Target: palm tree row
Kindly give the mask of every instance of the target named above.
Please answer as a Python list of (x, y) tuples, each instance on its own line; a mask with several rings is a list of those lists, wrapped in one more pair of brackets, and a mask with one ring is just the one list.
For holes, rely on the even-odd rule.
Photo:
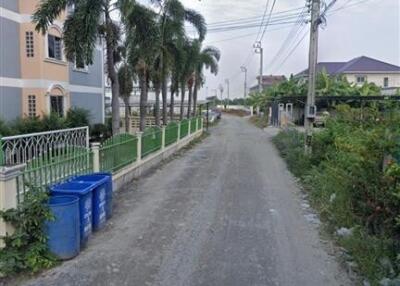
[[(34, 15), (33, 19), (37, 30), (45, 33), (51, 24), (55, 20), (69, 7), (74, 7), (68, 15), (64, 25), (64, 49), (68, 60), (88, 64), (92, 64), (95, 46), (99, 39), (104, 39), (106, 51), (107, 67), (107, 74), (111, 82), (112, 96), (112, 118), (113, 134), (118, 134), (120, 125), (119, 97), (123, 98), (126, 108), (126, 115), (129, 114), (129, 97), (132, 91), (134, 81), (138, 83), (140, 90), (140, 130), (144, 131), (149, 86), (153, 87), (155, 91), (155, 116), (157, 125), (166, 124), (168, 120), (168, 86), (170, 90), (170, 120), (174, 119), (175, 95), (181, 94), (180, 118), (189, 117), (196, 114), (197, 97), (198, 91), (204, 82), (203, 69), (208, 69), (215, 75), (218, 71), (218, 63), (220, 56), (218, 49), (211, 47), (202, 48), (202, 43), (206, 34), (206, 24), (202, 15), (193, 10), (185, 8), (179, 0), (153, 0), (150, 7), (141, 4), (133, 0), (43, 0)], [(197, 32), (197, 37), (193, 39), (187, 36), (185, 30), (185, 23), (192, 25)], [(115, 11), (119, 12), (121, 21), (113, 21), (110, 15)], [(186, 116), (184, 112), (184, 104), (187, 90), (188, 92), (188, 106)]]

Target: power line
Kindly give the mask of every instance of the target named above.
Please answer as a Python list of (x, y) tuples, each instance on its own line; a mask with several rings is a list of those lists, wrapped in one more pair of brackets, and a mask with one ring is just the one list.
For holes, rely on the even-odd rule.
[(256, 42), (259, 36), (261, 31), (262, 31), (262, 25), (263, 25), (266, 14), (267, 13), (270, 0), (267, 0), (265, 7), (264, 14), (263, 12), (263, 17), (260, 25), (258, 33), (256, 37)]
[(260, 41), (261, 42), (264, 36), (268, 26), (270, 22), (272, 13), (275, 5), (276, 4), (276, 0), (274, 0), (271, 8), (267, 22), (264, 28), (263, 32), (261, 36)]

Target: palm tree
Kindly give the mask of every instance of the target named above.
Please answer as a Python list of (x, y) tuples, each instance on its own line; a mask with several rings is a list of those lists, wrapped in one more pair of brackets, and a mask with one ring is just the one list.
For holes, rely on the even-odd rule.
[(70, 61), (82, 63), (89, 65), (93, 63), (94, 50), (99, 37), (104, 37), (106, 46), (107, 72), (109, 78), (111, 82), (112, 96), (112, 127), (114, 135), (119, 132), (120, 119), (119, 108), (119, 85), (117, 73), (115, 68), (114, 55), (119, 39), (119, 26), (111, 19), (110, 14), (116, 7), (111, 0), (42, 0), (33, 16), (33, 21), (36, 25), (36, 30), (45, 33), (51, 25), (69, 5), (74, 5), (74, 10), (68, 16), (64, 24), (64, 34), (63, 36), (66, 58)]
[(140, 130), (144, 132), (147, 105), (148, 91), (148, 87), (152, 69), (154, 66), (157, 54), (157, 50), (154, 44), (159, 40), (159, 35), (157, 27), (156, 16), (155, 12), (138, 3), (133, 3), (129, 9), (125, 9), (122, 15), (122, 20), (126, 26), (126, 31), (128, 55), (129, 63), (135, 70), (138, 76), (140, 91)]
[[(171, 64), (174, 60), (177, 46), (181, 39), (185, 38), (185, 22), (189, 23), (197, 30), (199, 39), (203, 40), (206, 33), (206, 24), (203, 16), (195, 11), (190, 9), (186, 9), (179, 0), (157, 0), (161, 8), (161, 15), (159, 18), (160, 42), (159, 43), (160, 53), (161, 87), (163, 106), (163, 121), (165, 125), (167, 121), (167, 91), (169, 70), (171, 70)], [(171, 97), (171, 98), (173, 102), (173, 97)]]
[(118, 73), (118, 79), (120, 83), (120, 90), (119, 88), (120, 97), (123, 99), (125, 107), (125, 131), (129, 133), (130, 117), (129, 119), (130, 112), (129, 99), (133, 90), (133, 85), (134, 75), (130, 65), (129, 66), (126, 62), (119, 68)]
[(197, 60), (195, 66), (195, 76), (193, 96), (193, 115), (196, 116), (197, 100), (198, 89), (200, 88), (204, 81), (204, 77), (203, 70), (204, 68), (209, 69), (212, 74), (217, 75), (218, 71), (218, 62), (220, 59), (220, 51), (216, 48), (212, 46), (208, 46), (201, 50), (199, 48), (199, 53), (196, 57)]

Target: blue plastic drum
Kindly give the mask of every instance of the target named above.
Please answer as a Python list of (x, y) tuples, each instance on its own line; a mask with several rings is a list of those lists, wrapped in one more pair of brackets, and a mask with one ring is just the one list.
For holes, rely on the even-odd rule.
[(70, 195), (74, 195), (79, 197), (80, 224), (80, 234), (81, 246), (85, 246), (92, 232), (92, 192), (94, 188), (93, 184), (87, 183), (83, 183), (70, 182), (56, 185), (51, 188), (52, 195), (63, 195), (61, 196)]
[(46, 222), (46, 231), (48, 238), (48, 245), (50, 252), (57, 256), (58, 258), (63, 260), (70, 259), (78, 255), (80, 251), (80, 230), (79, 207), (79, 198), (75, 196), (56, 196), (51, 198), (50, 196), (48, 205), (54, 217), (54, 220)]
[(96, 184), (96, 188), (105, 187), (106, 191), (106, 195), (105, 208), (106, 218), (109, 219), (112, 215), (112, 207), (113, 195), (112, 178), (112, 174), (110, 173), (92, 173), (94, 174), (80, 176), (73, 178), (72, 181), (77, 182), (88, 182)]

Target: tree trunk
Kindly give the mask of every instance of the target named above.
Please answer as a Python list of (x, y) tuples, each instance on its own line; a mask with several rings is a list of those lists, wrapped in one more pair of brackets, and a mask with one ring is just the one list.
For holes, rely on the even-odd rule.
[(193, 95), (193, 115), (196, 116), (197, 107), (197, 103), (198, 87), (198, 80), (195, 80)]
[(130, 110), (129, 101), (129, 97), (124, 96), (125, 112), (125, 132), (128, 133), (129, 133), (130, 125)]
[(119, 134), (120, 129), (120, 112), (119, 107), (120, 109), (119, 98), (119, 83), (117, 75), (115, 68), (114, 57), (114, 49), (115, 49), (111, 33), (110, 34), (108, 30), (110, 26), (112, 20), (111, 20), (108, 12), (106, 12), (105, 15), (106, 24), (107, 28), (107, 32), (105, 37), (106, 43), (107, 70), (108, 76), (111, 82), (112, 100), (112, 131), (113, 135)]
[(172, 86), (170, 94), (170, 120), (173, 121), (174, 119), (174, 98), (175, 90)]
[(181, 97), (180, 114), (180, 120), (182, 120), (184, 116), (184, 107), (185, 91), (185, 84), (181, 84)]
[(139, 83), (141, 91), (140, 94), (140, 121), (139, 128), (140, 126), (140, 131), (144, 131), (146, 126), (145, 121), (146, 117), (147, 101), (147, 82), (146, 75), (147, 75), (146, 71), (142, 71), (140, 75)]
[(164, 61), (165, 61), (165, 57), (166, 59), (164, 52), (162, 53), (161, 68), (161, 74), (162, 74), (161, 78), (162, 82), (161, 81), (162, 88), (161, 86), (162, 92), (162, 103), (163, 101), (162, 112), (163, 124), (166, 125), (167, 125), (167, 90), (168, 83), (167, 74), (167, 67)]
[(188, 97), (188, 102), (187, 117), (189, 119), (191, 115), (191, 111), (192, 97), (193, 89), (193, 85), (189, 85), (188, 88), (189, 88)]
[(155, 118), (155, 122), (156, 126), (160, 126), (160, 92), (161, 92), (160, 88), (160, 84), (158, 83), (156, 84), (155, 85)]

